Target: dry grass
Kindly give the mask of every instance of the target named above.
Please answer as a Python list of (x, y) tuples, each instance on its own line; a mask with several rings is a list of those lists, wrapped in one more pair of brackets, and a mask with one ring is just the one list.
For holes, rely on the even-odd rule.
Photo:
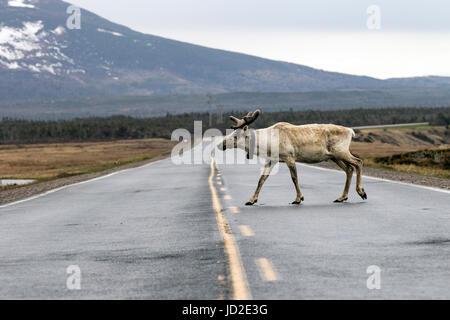
[[(362, 130), (353, 141), (351, 147), (352, 152), (363, 158), (381, 157), (427, 149), (449, 148), (450, 144), (450, 139), (449, 130), (444, 127), (431, 127), (425, 126), (423, 127), (411, 127), (380, 129), (366, 129)], [(371, 140), (373, 142), (367, 142)]]
[(364, 165), (369, 167), (387, 169), (393, 170), (401, 172), (412, 173), (427, 176), (437, 177), (441, 178), (450, 179), (450, 170), (429, 167), (419, 166), (412, 164), (402, 164), (384, 165), (376, 162), (372, 159), (364, 159)]
[(408, 145), (400, 145), (400, 146), (377, 142), (372, 143), (352, 142), (351, 148), (351, 152), (361, 158), (365, 159), (370, 158), (390, 156), (409, 152), (413, 152), (427, 149), (430, 150), (435, 150), (446, 149), (450, 148), (450, 144), (445, 144), (437, 146), (423, 145), (418, 145), (414, 146)]
[(412, 152), (427, 149), (431, 149), (448, 148), (450, 145), (434, 146), (424, 145), (420, 146), (402, 145), (398, 146), (385, 143), (377, 142), (372, 143), (356, 142), (352, 142), (351, 149), (350, 147), (352, 153), (363, 159), (379, 157), (388, 156), (409, 152)]
[(130, 140), (103, 142), (64, 143), (48, 144), (22, 145), (4, 145), (0, 146), (0, 178), (5, 179), (30, 179), (45, 180), (99, 171), (125, 164), (149, 159), (158, 156), (168, 154), (175, 143), (164, 139), (143, 139), (141, 140)]
[[(422, 166), (418, 166), (413, 164), (400, 164), (386, 165), (375, 162), (374, 158), (390, 156), (428, 149), (429, 150), (446, 149), (450, 148), (450, 137), (448, 129), (444, 127), (432, 127), (425, 126), (421, 127), (410, 127), (382, 129), (367, 129), (361, 130), (354, 142), (352, 142), (351, 149), (352, 153), (363, 159), (365, 166), (388, 169), (404, 172), (450, 179), (450, 170)], [(372, 142), (367, 141), (372, 140)]]

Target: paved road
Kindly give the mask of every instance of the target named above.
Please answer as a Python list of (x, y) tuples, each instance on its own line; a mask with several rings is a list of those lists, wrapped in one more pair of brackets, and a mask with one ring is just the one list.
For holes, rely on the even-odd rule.
[[(211, 196), (207, 181), (210, 171), (208, 166), (173, 166), (169, 159), (146, 166), (126, 171), (101, 179), (70, 187), (37, 199), (0, 209), (0, 298), (15, 299), (55, 298), (70, 299), (216, 299), (229, 296), (229, 288), (226, 276), (226, 262), (215, 216), (211, 208)], [(81, 291), (71, 291), (66, 288), (66, 268), (71, 265), (78, 265), (81, 271)]]
[[(0, 298), (115, 299), (127, 298), (174, 299), (231, 299), (239, 286), (255, 299), (380, 298), (450, 298), (450, 193), (366, 178), (363, 184), (369, 196), (369, 201), (363, 202), (353, 189), (348, 204), (331, 203), (341, 193), (345, 177), (343, 173), (299, 165), (300, 183), (307, 202), (299, 206), (288, 205), (296, 196), (287, 168), (281, 166), (278, 174), (271, 176), (261, 192), (259, 205), (252, 207), (243, 206), (254, 190), (260, 171), (260, 165), (218, 165), (220, 172), (206, 164), (174, 166), (169, 159), (156, 163), (66, 188), (39, 198), (0, 208)], [(66, 286), (68, 265), (78, 265), (81, 271), (81, 290), (68, 290)], [(367, 267), (376, 264), (381, 270), (381, 290), (367, 290)], [(223, 212), (216, 212), (211, 191), (215, 191)]]
[[(260, 195), (260, 204), (253, 207), (244, 206), (254, 191), (261, 166), (252, 165), (234, 166), (220, 165), (225, 190), (222, 195), (227, 208), (232, 207), (227, 214), (228, 221), (235, 232), (253, 298), (258, 299), (278, 298), (283, 299), (381, 299), (450, 298), (450, 193), (441, 192), (364, 177), (363, 184), (369, 197), (368, 201), (363, 201), (353, 188), (348, 203), (334, 205), (333, 200), (340, 196), (345, 180), (344, 172), (299, 165), (298, 169), (302, 191), (307, 200), (300, 206), (289, 205), (295, 198), (295, 191), (286, 165), (280, 166), (278, 174), (269, 177)], [(381, 269), (381, 290), (367, 290), (367, 268), (374, 265)], [(262, 281), (260, 258), (267, 259), (277, 281)]]

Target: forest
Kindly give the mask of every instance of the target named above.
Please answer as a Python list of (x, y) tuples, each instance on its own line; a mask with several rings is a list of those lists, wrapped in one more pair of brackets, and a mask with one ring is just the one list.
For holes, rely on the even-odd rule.
[[(228, 118), (230, 114), (239, 117), (244, 115), (238, 112), (218, 114), (200, 113), (187, 113), (176, 115), (167, 114), (162, 117), (143, 118), (126, 116), (96, 117), (78, 118), (70, 120), (27, 120), (4, 118), (0, 121), (0, 144), (46, 143), (55, 142), (104, 141), (128, 139), (155, 138), (170, 138), (173, 131), (179, 128), (184, 128), (193, 133), (194, 121), (202, 121), (203, 129), (216, 128), (224, 132), (231, 124)], [(261, 116), (252, 126), (256, 128), (266, 127), (278, 122), (289, 122), (294, 124), (323, 123), (332, 123), (352, 127), (357, 126), (428, 122), (432, 125), (448, 126), (450, 122), (450, 107), (442, 107), (438, 108), (408, 108), (358, 109), (330, 111), (301, 111), (263, 112)]]

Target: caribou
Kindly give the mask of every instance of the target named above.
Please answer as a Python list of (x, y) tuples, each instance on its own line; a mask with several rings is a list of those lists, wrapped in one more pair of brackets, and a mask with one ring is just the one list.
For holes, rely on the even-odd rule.
[(230, 119), (235, 123), (231, 128), (235, 130), (225, 137), (217, 147), (225, 151), (229, 148), (238, 148), (246, 151), (248, 159), (253, 154), (265, 158), (266, 162), (255, 193), (246, 204), (250, 206), (256, 204), (263, 185), (278, 162), (286, 164), (288, 168), (297, 193), (296, 199), (292, 204), (300, 205), (305, 199), (299, 186), (296, 162), (312, 164), (332, 160), (346, 173), (346, 180), (343, 194), (333, 202), (340, 203), (348, 201), (348, 194), (353, 174), (356, 170), (356, 191), (363, 200), (367, 200), (367, 195), (362, 185), (362, 171), (363, 161), (355, 156), (350, 151), (350, 145), (355, 133), (353, 129), (333, 124), (321, 124), (295, 125), (284, 122), (277, 123), (270, 127), (256, 130), (250, 130), (249, 126), (256, 121), (260, 114), (260, 109), (249, 113), (241, 120), (231, 115)]

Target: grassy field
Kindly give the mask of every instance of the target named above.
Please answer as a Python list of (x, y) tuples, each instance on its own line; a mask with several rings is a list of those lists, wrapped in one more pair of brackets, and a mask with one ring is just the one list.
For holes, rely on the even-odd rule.
[(447, 127), (429, 126), (405, 126), (394, 128), (364, 129), (359, 131), (351, 147), (352, 152), (363, 159), (365, 166), (380, 168), (443, 178), (450, 179), (450, 169), (447, 163), (450, 156), (450, 131)]
[(444, 149), (423, 150), (399, 154), (391, 156), (381, 157), (370, 159), (370, 166), (375, 167), (390, 168), (394, 170), (425, 175), (450, 179), (450, 148)]
[(159, 156), (169, 154), (175, 143), (164, 139), (144, 139), (140, 140), (129, 140), (101, 142), (67, 143), (43, 144), (19, 145), (0, 145), (0, 179), (35, 179), (41, 181), (99, 171), (126, 164), (146, 160)]

